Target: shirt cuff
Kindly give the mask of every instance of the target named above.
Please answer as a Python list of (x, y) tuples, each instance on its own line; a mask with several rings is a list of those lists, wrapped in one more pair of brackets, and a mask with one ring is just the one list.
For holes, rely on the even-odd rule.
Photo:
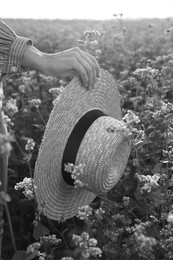
[(16, 73), (23, 71), (24, 71), (28, 68), (22, 68), (21, 63), (22, 63), (23, 55), (28, 44), (32, 45), (32, 41), (30, 39), (22, 37), (16, 35), (15, 39), (12, 44), (11, 47), (9, 54), (8, 65), (6, 75), (2, 78), (2, 82), (10, 76)]

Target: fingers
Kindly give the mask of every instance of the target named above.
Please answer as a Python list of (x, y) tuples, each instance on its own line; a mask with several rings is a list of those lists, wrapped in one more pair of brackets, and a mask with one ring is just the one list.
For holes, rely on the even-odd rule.
[(96, 59), (91, 55), (85, 52), (78, 48), (74, 48), (73, 50), (74, 52), (73, 54), (77, 61), (75, 64), (76, 64), (76, 68), (75, 68), (79, 74), (85, 87), (89, 88), (87, 89), (92, 89), (97, 80), (97, 76), (98, 78), (100, 75), (100, 67)]
[(95, 65), (95, 66), (97, 73), (97, 77), (100, 77), (101, 76), (100, 71), (100, 67), (95, 57), (94, 57), (90, 54), (86, 52), (84, 53), (92, 60)]
[(80, 65), (82, 64), (78, 62), (76, 58), (73, 63), (74, 68), (78, 73), (80, 76), (83, 84), (85, 88), (88, 88), (88, 76), (86, 71), (82, 65)]
[(75, 54), (76, 60), (77, 58), (78, 63), (82, 65), (87, 74), (88, 82), (88, 86), (86, 86), (90, 89), (92, 89), (93, 88), (95, 83), (96, 83), (97, 78), (95, 66), (93, 62), (83, 53), (82, 52), (80, 56), (77, 52), (77, 54)]

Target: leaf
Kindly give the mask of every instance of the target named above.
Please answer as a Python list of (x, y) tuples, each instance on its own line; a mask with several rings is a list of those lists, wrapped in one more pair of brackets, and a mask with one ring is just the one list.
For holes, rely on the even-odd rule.
[(25, 154), (24, 160), (28, 162), (30, 161), (32, 157), (32, 153), (28, 153), (30, 154)]
[(10, 202), (11, 200), (10, 196), (6, 193), (3, 191), (1, 191), (0, 194), (0, 204), (4, 204), (4, 202)]
[(141, 141), (137, 142), (134, 146), (134, 148), (139, 149), (143, 147), (144, 145), (152, 143), (151, 141)]
[(165, 164), (169, 163), (169, 160), (162, 160), (161, 163)]
[(35, 258), (36, 255), (37, 257), (38, 251), (33, 252), (35, 253), (29, 253), (25, 251), (17, 251), (14, 255), (12, 259), (13, 260), (30, 260), (34, 258)]
[(45, 130), (45, 126), (36, 124), (32, 124), (32, 126), (34, 126), (39, 129), (44, 131)]
[(155, 202), (158, 206), (166, 202), (166, 201), (160, 191), (158, 190), (159, 191), (152, 192), (152, 191), (148, 194), (148, 198)]
[(48, 228), (43, 225), (40, 223), (38, 223), (34, 228), (33, 235), (36, 240), (37, 240), (41, 239), (39, 238), (46, 235), (49, 235), (50, 232), (49, 232)]
[(81, 254), (82, 250), (81, 248), (77, 247), (74, 249), (74, 256), (76, 257)]
[(151, 228), (150, 227), (147, 231), (147, 236), (154, 237), (159, 239), (160, 235), (160, 234), (159, 230), (155, 227)]
[(157, 163), (153, 169), (152, 172), (152, 174), (159, 173), (160, 173), (162, 165), (162, 163)]

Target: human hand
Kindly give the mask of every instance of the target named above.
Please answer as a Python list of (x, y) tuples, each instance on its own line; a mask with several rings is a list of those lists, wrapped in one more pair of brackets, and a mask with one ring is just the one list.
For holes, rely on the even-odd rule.
[(76, 72), (80, 77), (84, 86), (89, 89), (93, 88), (95, 83), (96, 83), (97, 79), (100, 75), (100, 67), (97, 61), (93, 56), (77, 47), (63, 51), (51, 54), (47, 53), (40, 52), (38, 49), (31, 45), (28, 45), (23, 55), (23, 58), (21, 63), (22, 67), (31, 69), (35, 69), (47, 75), (57, 76), (62, 77), (68, 77), (73, 78)]
[(81, 79), (84, 86), (89, 89), (92, 89), (97, 80), (97, 77), (101, 76), (100, 75), (100, 67), (97, 61), (93, 56), (88, 53), (81, 50), (81, 49), (77, 47), (75, 48), (69, 49), (67, 50), (52, 54), (46, 54), (45, 57), (45, 74), (50, 75), (52, 75), (62, 77), (68, 77), (73, 78), (76, 73), (80, 76)]

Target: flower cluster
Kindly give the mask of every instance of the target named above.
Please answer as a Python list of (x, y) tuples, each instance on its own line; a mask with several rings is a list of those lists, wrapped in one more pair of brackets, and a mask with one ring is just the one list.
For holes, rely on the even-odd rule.
[(147, 79), (152, 79), (157, 78), (155, 77), (159, 74), (159, 70), (158, 69), (154, 69), (148, 66), (145, 68), (141, 68), (143, 69), (139, 68), (137, 69), (133, 72), (134, 76), (136, 76), (140, 78), (140, 79), (144, 79), (149, 78)]
[(31, 152), (34, 148), (35, 147), (35, 143), (33, 139), (31, 138), (30, 137), (27, 141), (27, 144), (25, 146), (25, 150), (29, 152)]
[(145, 192), (149, 193), (154, 189), (158, 188), (159, 184), (158, 185), (158, 181), (160, 178), (160, 174), (156, 173), (153, 176), (149, 175), (140, 175), (136, 174), (137, 177), (139, 181), (140, 192), (141, 194)]
[(173, 110), (173, 105), (169, 102), (165, 102), (161, 100), (157, 102), (157, 108), (158, 106), (157, 110), (155, 110), (152, 114), (153, 118), (157, 118), (161, 116), (161, 115), (166, 116), (164, 115), (169, 115)]
[(19, 92), (23, 93), (23, 95), (26, 91), (26, 86), (22, 84), (22, 86), (21, 84), (18, 88)]
[(173, 227), (171, 222), (168, 222), (168, 223), (165, 227), (160, 230), (160, 242), (159, 240), (160, 245), (165, 251), (165, 259), (172, 259), (173, 257), (173, 251), (172, 247), (173, 239)]
[(154, 95), (154, 97), (146, 97), (145, 108), (151, 111), (154, 109), (156, 109), (158, 106), (159, 102), (158, 97), (157, 99)]
[(172, 147), (173, 141), (173, 127), (169, 125), (168, 130), (167, 128), (167, 133), (165, 133), (165, 138), (166, 136), (168, 140), (167, 140), (169, 145), (170, 143)]
[(123, 197), (122, 201), (124, 206), (126, 207), (129, 206), (130, 200), (130, 198), (126, 196), (123, 196)]
[(38, 255), (38, 251), (41, 245), (39, 242), (36, 242), (28, 246), (27, 251), (27, 253), (32, 253), (32, 254), (36, 252)]
[(166, 157), (167, 161), (166, 162), (170, 161), (168, 162), (173, 162), (173, 150), (172, 143), (171, 141), (171, 145), (169, 145), (167, 150), (163, 150), (163, 156)]
[(146, 138), (144, 130), (140, 129), (138, 129), (134, 127), (132, 130), (133, 138), (133, 145), (137, 147), (138, 145), (142, 144), (143, 140), (144, 142)]
[(16, 99), (10, 98), (6, 103), (6, 104), (4, 108), (5, 112), (11, 117), (13, 117), (15, 113), (19, 112), (18, 111), (18, 108), (16, 104)]
[(93, 215), (92, 214), (92, 208), (90, 206), (86, 205), (84, 206), (82, 206), (78, 208), (78, 213), (77, 217), (82, 220), (86, 220), (84, 221), (88, 220), (89, 216)]
[(147, 236), (143, 233), (143, 229), (142, 229), (140, 223), (138, 226), (137, 224), (135, 228), (136, 230), (134, 233), (135, 238), (137, 242), (140, 246), (141, 247), (143, 248), (144, 247), (150, 250), (152, 250), (152, 247), (156, 245), (157, 243), (156, 239), (152, 237)]
[[(35, 213), (35, 217), (33, 222), (34, 226), (38, 226), (41, 220), (41, 215), (45, 215), (45, 209), (46, 201), (44, 201), (39, 205), (37, 207)], [(36, 190), (36, 187), (35, 188)]]
[(73, 240), (76, 246), (78, 246), (81, 252), (81, 256), (85, 259), (89, 259), (91, 257), (101, 257), (102, 253), (101, 249), (95, 246), (97, 245), (97, 240), (93, 238), (89, 238), (89, 234), (87, 232), (83, 232), (80, 236), (73, 234)]
[(98, 30), (92, 30), (88, 31), (85, 31), (84, 34), (85, 38), (88, 39), (92, 39), (96, 37), (101, 37), (102, 36), (102, 32), (101, 34)]
[(33, 75), (28, 75), (32, 73), (31, 70), (29, 73), (25, 72), (27, 73), (23, 73), (22, 82), (26, 88), (30, 86), (32, 83), (32, 77), (31, 76)]
[(85, 186), (87, 184), (82, 183), (78, 178), (79, 176), (83, 174), (85, 165), (84, 164), (80, 164), (77, 166), (76, 166), (72, 163), (67, 163), (69, 164), (65, 164), (65, 171), (69, 172), (70, 174), (71, 172), (71, 178), (74, 179), (74, 187), (76, 188), (80, 188)]
[(41, 100), (39, 99), (33, 99), (28, 101), (28, 105), (31, 107), (34, 107), (38, 108), (41, 104)]
[(123, 234), (124, 230), (124, 228), (120, 227), (115, 227), (117, 228), (108, 229), (104, 231), (104, 235), (108, 238), (114, 243), (117, 243), (119, 237)]
[(173, 32), (173, 27), (171, 27), (166, 29), (165, 28), (164, 33), (165, 35), (170, 34)]
[(126, 124), (126, 128), (127, 128), (129, 132), (128, 136), (131, 137), (132, 141), (132, 144), (136, 147), (142, 140), (142, 142), (146, 139), (144, 130), (139, 128), (140, 127), (135, 127), (140, 123), (140, 119), (139, 118), (133, 111), (129, 110), (127, 112), (122, 119), (122, 121)]
[(141, 96), (136, 96), (129, 99), (133, 104), (134, 106), (135, 109), (139, 103), (143, 100), (143, 97)]
[(13, 126), (14, 124), (11, 119), (11, 117), (10, 119), (7, 115), (3, 115), (2, 119), (4, 124), (4, 125), (9, 126)]
[(38, 251), (38, 254), (39, 260), (46, 260), (46, 253)]
[(61, 94), (64, 90), (64, 86), (59, 86), (61, 87), (57, 87), (51, 88), (49, 89), (49, 93), (51, 93), (52, 94), (54, 98), (56, 98), (61, 95)]
[(40, 239), (40, 243), (43, 244), (45, 245), (43, 246), (50, 246), (54, 247), (60, 244), (58, 243), (61, 243), (61, 239), (57, 239), (56, 237), (57, 236), (53, 234), (53, 235), (46, 236), (42, 236)]
[(98, 59), (99, 59), (102, 52), (101, 51), (99, 47), (101, 39), (103, 35), (103, 33), (101, 33), (97, 30), (92, 30), (90, 31), (85, 31), (84, 34), (84, 40), (78, 40), (78, 45), (79, 43), (80, 47), (83, 47), (85, 51), (89, 52), (90, 53), (96, 57)]
[(132, 132), (128, 125), (122, 120), (120, 121), (115, 125), (117, 126), (111, 125), (108, 127), (107, 127), (106, 131), (109, 133), (113, 133), (117, 132), (121, 133), (124, 137), (131, 137), (132, 133)]
[(133, 111), (130, 110), (129, 109), (125, 115), (122, 120), (127, 124), (130, 125), (134, 124), (138, 124), (140, 121), (139, 117), (136, 115), (135, 115)]
[(105, 212), (100, 206), (100, 208), (95, 210), (94, 212), (94, 216), (95, 216), (97, 220), (102, 220), (103, 218), (103, 216)]
[(16, 183), (16, 184), (14, 188), (16, 190), (20, 190), (24, 189), (23, 193), (26, 197), (27, 198), (30, 200), (31, 199), (33, 199), (34, 195), (34, 189), (36, 189), (36, 186), (34, 184), (34, 180), (31, 178), (29, 178), (25, 177), (22, 182)]

